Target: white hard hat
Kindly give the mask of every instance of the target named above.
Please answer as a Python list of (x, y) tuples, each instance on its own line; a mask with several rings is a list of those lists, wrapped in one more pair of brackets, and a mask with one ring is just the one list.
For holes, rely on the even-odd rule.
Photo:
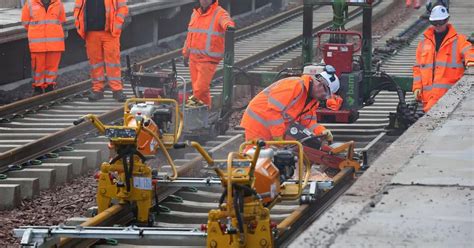
[(436, 5), (432, 10), (429, 19), (429, 21), (437, 21), (444, 20), (448, 18), (449, 18), (449, 14), (447, 8), (441, 5)]
[(336, 74), (336, 69), (331, 65), (326, 65), (323, 72), (319, 73), (327, 82), (330, 89), (332, 95), (333, 94), (335, 93), (339, 90), (340, 86), (340, 82)]
[(309, 75), (313, 76), (320, 73), (324, 71), (324, 66), (322, 65), (306, 65), (308, 66), (304, 66), (303, 70), (303, 74), (305, 75)]

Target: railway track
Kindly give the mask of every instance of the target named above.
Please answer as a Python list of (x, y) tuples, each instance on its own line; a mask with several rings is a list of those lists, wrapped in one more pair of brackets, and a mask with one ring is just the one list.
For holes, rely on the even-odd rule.
[[(208, 209), (215, 207), (221, 192), (221, 187), (202, 189), (197, 190), (192, 188), (168, 189), (162, 189), (160, 193), (162, 205), (171, 211), (160, 214), (158, 226), (167, 227), (180, 227), (197, 228), (200, 223), (206, 223)], [(359, 120), (352, 124), (325, 124), (329, 129), (334, 130), (335, 138), (342, 141), (355, 140), (358, 144), (359, 149), (371, 144), (384, 134), (384, 128), (388, 123), (388, 113), (396, 111), (398, 99), (395, 94), (388, 92), (382, 92), (376, 99), (376, 103), (361, 110)], [(0, 127), (17, 129), (18, 123), (29, 123), (39, 117), (56, 117), (53, 121), (58, 121), (61, 128), (55, 129), (49, 125), (37, 126), (31, 125), (22, 131), (31, 131), (31, 126), (39, 128), (46, 134), (52, 131), (64, 132), (69, 129), (79, 129), (68, 124), (83, 114), (92, 113), (101, 114), (105, 112), (103, 119), (112, 121), (116, 115), (121, 115), (121, 107), (107, 98), (93, 105), (81, 99), (67, 97), (71, 102), (39, 111), (31, 117), (27, 115), (12, 119)], [(301, 55), (299, 44), (292, 44), (291, 48), (285, 47), (286, 53), (273, 53), (262, 55), (257, 65), (258, 60), (250, 64), (253, 70), (275, 70), (289, 59), (295, 58)], [(235, 143), (242, 139), (241, 131), (236, 130), (209, 142), (205, 146), (217, 153), (235, 149)], [(274, 221), (279, 222), (294, 218), (294, 214), (301, 208), (298, 201), (280, 204), (272, 210), (272, 217)], [(239, 39), (236, 45), (236, 62), (245, 61), (260, 50), (265, 49), (269, 45), (253, 48), (248, 48), (255, 41), (247, 41), (255, 36), (248, 36), (248, 38)], [(192, 154), (183, 157), (179, 170), (184, 175), (196, 170), (196, 166), (201, 164), (201, 159)], [(296, 15), (292, 17), (296, 22), (300, 21), (298, 25), (299, 29), (292, 25), (290, 20), (272, 27), (282, 27), (278, 25), (287, 25), (289, 32), (292, 36), (298, 36), (301, 28), (301, 18)], [(327, 16), (330, 20), (330, 15), (323, 13), (331, 13), (327, 9), (321, 8), (314, 11), (318, 15), (313, 24), (318, 29), (324, 24), (320, 19)], [(310, 206), (313, 210), (324, 207), (332, 198), (328, 195), (326, 201), (321, 201), (315, 206)], [(343, 173), (341, 181), (341, 190), (352, 182)], [(156, 64), (157, 59), (154, 64), (150, 60), (142, 62), (143, 66), (153, 64), (157, 67), (164, 68), (168, 62)], [(107, 220), (108, 222), (115, 223), (127, 222), (127, 218), (120, 220)], [(77, 135), (91, 130), (83, 125)], [(178, 74), (182, 75), (186, 72), (186, 68), (178, 67)], [(256, 33), (264, 37), (270, 35), (265, 31)], [(176, 245), (164, 240), (159, 245)], [(239, 45), (248, 49), (242, 49), (245, 53), (239, 54)], [(84, 245), (88, 241), (78, 240), (76, 244)], [(72, 136), (67, 138), (67, 143), (80, 135)], [(279, 39), (269, 36), (271, 41), (278, 43)], [(226, 144), (225, 146), (212, 146), (222, 142)], [(12, 150), (21, 148), (21, 142), (17, 142), (19, 147)], [(220, 91), (218, 83), (214, 89)], [(125, 92), (131, 94), (130, 87)], [(169, 238), (169, 242), (175, 241), (175, 239)], [(79, 105), (82, 110), (75, 110)], [(337, 195), (337, 190), (331, 193)], [(63, 135), (67, 135), (66, 131)]]

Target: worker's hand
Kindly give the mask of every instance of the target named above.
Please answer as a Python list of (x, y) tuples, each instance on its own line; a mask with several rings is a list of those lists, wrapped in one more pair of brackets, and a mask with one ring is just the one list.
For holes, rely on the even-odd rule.
[(322, 134), (326, 136), (326, 140), (330, 142), (334, 141), (333, 140), (333, 137), (332, 132), (328, 129), (324, 129), (326, 130), (322, 131)]
[(276, 136), (271, 138), (273, 138), (273, 141), (283, 141), (283, 139), (284, 141), (283, 136)]
[(414, 96), (416, 100), (419, 100), (420, 98), (421, 93), (421, 89), (417, 89), (413, 92), (414, 94)]
[(226, 30), (231, 31), (231, 30), (234, 31), (237, 29), (233, 26), (227, 26)]
[(184, 57), (183, 59), (183, 63), (184, 67), (189, 67), (189, 57)]

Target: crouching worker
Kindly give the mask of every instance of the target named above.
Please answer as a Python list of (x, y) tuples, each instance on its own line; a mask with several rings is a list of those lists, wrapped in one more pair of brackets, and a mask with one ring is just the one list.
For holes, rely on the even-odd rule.
[(304, 75), (300, 77), (291, 77), (282, 79), (272, 84), (262, 91), (254, 98), (250, 102), (245, 112), (241, 121), (241, 125), (245, 130), (245, 138), (247, 141), (260, 139), (267, 140), (283, 140), (288, 127), (295, 122), (297, 122), (312, 131), (316, 135), (325, 135), (328, 141), (332, 141), (333, 137), (331, 132), (323, 126), (317, 123), (316, 111), (319, 105), (319, 101), (327, 100), (331, 95), (329, 74), (325, 71), (315, 75)]

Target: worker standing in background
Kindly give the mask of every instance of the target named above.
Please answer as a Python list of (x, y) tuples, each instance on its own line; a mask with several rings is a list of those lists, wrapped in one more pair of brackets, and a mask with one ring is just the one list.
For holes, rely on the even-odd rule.
[(27, 31), (28, 40), (31, 57), (31, 62), (33, 85), (33, 95), (37, 95), (51, 91), (55, 88), (59, 65), (61, 57), (61, 53), (65, 50), (63, 24), (66, 20), (64, 6), (60, 0), (26, 0), (22, 10), (22, 23)]
[[(326, 135), (327, 140), (332, 141), (333, 137), (331, 132), (323, 126), (317, 123), (317, 118), (316, 111), (319, 105), (319, 101), (328, 99), (331, 94), (329, 83), (331, 75), (324, 71), (315, 75), (304, 75), (300, 77), (291, 77), (282, 79), (267, 87), (251, 100), (243, 116), (240, 124), (245, 130), (245, 138), (247, 141), (260, 139), (267, 140), (283, 140), (288, 127), (294, 122), (301, 124), (317, 135)], [(337, 80), (337, 76), (333, 75)]]
[(121, 76), (120, 47), (120, 37), (125, 19), (128, 13), (128, 8), (126, 4), (126, 0), (76, 0), (74, 12), (75, 24), (77, 31), (81, 38), (85, 39), (86, 45), (86, 50), (91, 68), (92, 91), (90, 96), (88, 97), (89, 101), (96, 101), (104, 98), (104, 84), (106, 80), (113, 92), (113, 97), (116, 101), (123, 102), (127, 99), (123, 92), (123, 86)]
[(413, 91), (416, 99), (420, 100), (423, 104), (423, 110), (426, 112), (463, 76), (465, 70), (465, 66), (474, 66), (474, 50), (472, 44), (468, 41), (464, 35), (458, 33), (452, 25), (448, 23), (449, 19), (449, 14), (447, 8), (439, 4), (433, 8), (430, 14), (429, 20), (432, 26), (424, 32), (424, 38), (419, 44), (416, 53), (416, 63), (413, 68)]
[(199, 0), (199, 6), (194, 9), (188, 27), (188, 34), (182, 51), (184, 60), (185, 67), (189, 63), (193, 94), (188, 101), (187, 105), (208, 105), (211, 109), (211, 104), (210, 85), (218, 64), (223, 59), (224, 53), (224, 39), (225, 31), (229, 28), (234, 28), (235, 24), (228, 13), (223, 8), (219, 6), (217, 0)]

